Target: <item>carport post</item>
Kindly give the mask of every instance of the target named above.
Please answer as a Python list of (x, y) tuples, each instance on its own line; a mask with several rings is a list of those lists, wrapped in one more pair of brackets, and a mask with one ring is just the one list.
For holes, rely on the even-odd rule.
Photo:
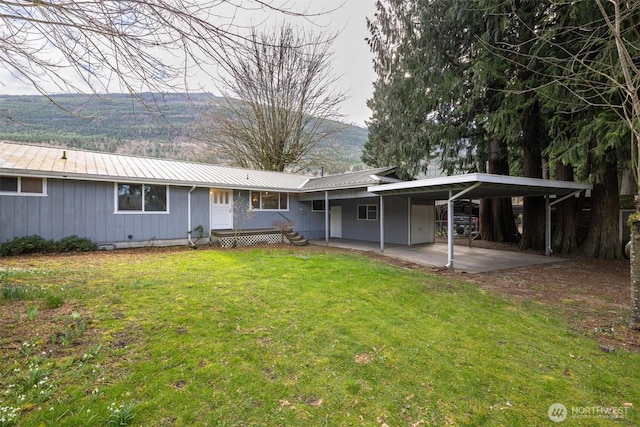
[(448, 261), (446, 265), (448, 269), (454, 269), (454, 238), (453, 234), (454, 210), (454, 201), (453, 194), (451, 190), (449, 190), (449, 197), (447, 203), (447, 216), (448, 228), (447, 232), (448, 240)]
[(479, 187), (483, 183), (478, 182), (454, 195), (452, 190), (449, 190), (449, 198), (447, 202), (448, 230), (447, 232), (448, 236), (448, 262), (445, 267), (449, 269), (454, 269), (454, 223), (454, 201), (460, 198), (464, 195)]
[(545, 195), (545, 255), (550, 256), (552, 252), (551, 245), (551, 207), (549, 197), (549, 195)]
[(557, 204), (571, 197), (574, 197), (580, 194), (584, 190), (577, 190), (570, 194), (564, 196), (551, 202), (548, 195), (545, 198), (546, 211), (545, 216), (545, 255), (550, 256), (553, 252), (551, 245), (551, 208)]

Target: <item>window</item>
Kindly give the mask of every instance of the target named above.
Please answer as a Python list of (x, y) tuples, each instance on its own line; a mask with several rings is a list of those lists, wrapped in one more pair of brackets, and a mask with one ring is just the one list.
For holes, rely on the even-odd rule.
[(0, 194), (11, 195), (46, 195), (45, 190), (45, 179), (41, 178), (27, 177), (18, 177), (0, 176)]
[(377, 212), (378, 212), (377, 205), (357, 205), (357, 220), (377, 220), (378, 217)]
[(325, 200), (313, 200), (312, 203), (312, 211), (325, 211)]
[(168, 212), (167, 205), (168, 196), (168, 190), (166, 186), (141, 184), (117, 184), (117, 212)]
[(288, 193), (270, 192), (263, 192), (251, 191), (251, 209), (258, 210), (288, 210)]

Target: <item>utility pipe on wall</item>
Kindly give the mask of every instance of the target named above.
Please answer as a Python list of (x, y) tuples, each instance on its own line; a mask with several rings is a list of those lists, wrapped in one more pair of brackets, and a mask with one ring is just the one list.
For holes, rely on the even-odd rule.
[(328, 191), (325, 191), (325, 240), (326, 246), (329, 246), (329, 204)]
[(380, 215), (379, 213), (380, 219), (379, 217), (380, 223), (380, 251), (384, 253), (384, 239), (385, 241), (384, 232), (384, 199), (382, 195), (380, 197)]
[(196, 246), (194, 242), (192, 241), (191, 236), (192, 231), (191, 224), (191, 193), (197, 188), (194, 184), (188, 192), (188, 201), (187, 205), (188, 224), (187, 226), (188, 232), (187, 232), (189, 244), (192, 246)]

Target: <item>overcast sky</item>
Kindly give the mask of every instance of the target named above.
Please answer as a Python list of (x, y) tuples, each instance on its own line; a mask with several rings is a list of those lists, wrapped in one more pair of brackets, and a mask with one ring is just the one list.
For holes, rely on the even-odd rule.
[[(334, 54), (334, 73), (340, 77), (338, 90), (346, 93), (350, 97), (343, 103), (341, 111), (345, 122), (364, 126), (365, 122), (370, 116), (370, 112), (365, 103), (372, 95), (372, 83), (376, 77), (372, 69), (372, 56), (365, 40), (368, 34), (366, 26), (366, 18), (373, 16), (375, 9), (375, 0), (275, 0), (274, 5), (282, 4), (301, 11), (307, 10), (311, 13), (336, 10), (313, 18), (311, 22), (297, 18), (292, 21), (307, 26), (315, 32), (326, 30), (332, 33), (341, 31), (333, 46)], [(33, 87), (19, 82), (4, 70), (0, 70), (0, 94), (37, 94)], [(237, 18), (253, 21), (256, 15), (263, 19), (259, 12), (245, 11), (246, 16)], [(216, 88), (195, 81), (194, 84), (209, 92), (216, 93)], [(275, 14), (273, 18), (276, 22), (281, 22), (283, 18), (282, 14)]]
[[(351, 94), (351, 98), (344, 103), (343, 110), (347, 121), (362, 125), (370, 116), (370, 111), (366, 106), (366, 102), (372, 95), (372, 84), (376, 77), (372, 67), (372, 57), (365, 39), (368, 35), (366, 24), (366, 17), (372, 18), (375, 11), (375, 0), (346, 0), (341, 8), (336, 12), (331, 14), (329, 26), (333, 29), (338, 30), (344, 28), (334, 45), (335, 57), (335, 73), (342, 75), (340, 89)], [(343, 2), (335, 1), (315, 1), (319, 3), (339, 5)]]

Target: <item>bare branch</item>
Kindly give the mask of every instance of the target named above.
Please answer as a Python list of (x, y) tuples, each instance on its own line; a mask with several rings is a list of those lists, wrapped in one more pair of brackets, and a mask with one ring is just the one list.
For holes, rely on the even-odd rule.
[(251, 7), (266, 11), (277, 11), (290, 16), (306, 17), (305, 12), (296, 10), (294, 2), (269, 0), (232, 1), (228, 0), (124, 0), (44, 1), (10, 0), (0, 2), (0, 68), (9, 72), (11, 76), (45, 94), (56, 92), (80, 92), (101, 93), (115, 90), (136, 93), (146, 91), (158, 92), (174, 89), (188, 89), (188, 78), (196, 72), (224, 62), (226, 51), (245, 41), (245, 29), (237, 20), (237, 9)]
[(217, 158), (239, 166), (281, 171), (288, 169), (305, 167), (304, 163), (321, 142), (342, 129), (333, 120), (339, 119), (338, 106), (345, 99), (345, 95), (332, 89), (338, 78), (332, 74), (330, 66), (331, 54), (329, 49), (335, 35), (321, 36), (308, 33), (288, 24), (284, 24), (270, 33), (253, 32), (248, 41), (225, 58), (228, 74), (219, 80), (226, 99), (222, 105), (214, 106), (202, 115), (207, 137)]

